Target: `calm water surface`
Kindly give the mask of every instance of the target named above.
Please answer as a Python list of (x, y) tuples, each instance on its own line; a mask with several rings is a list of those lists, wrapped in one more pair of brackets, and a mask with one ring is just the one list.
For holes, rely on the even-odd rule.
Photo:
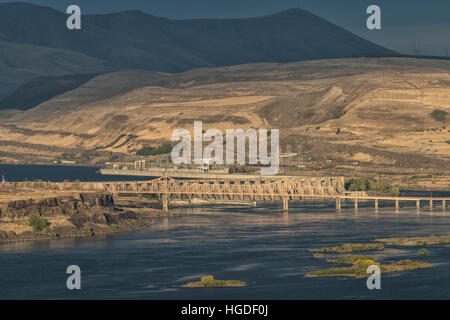
[[(450, 213), (436, 207), (432, 212), (424, 208), (419, 212), (414, 208), (402, 208), (397, 214), (392, 207), (382, 207), (377, 214), (370, 204), (362, 205), (356, 213), (350, 202), (346, 203), (342, 212), (336, 213), (333, 202), (291, 202), (289, 214), (282, 214), (280, 203), (272, 203), (264, 207), (216, 206), (197, 208), (178, 208), (179, 216), (155, 219), (151, 228), (131, 233), (85, 239), (67, 239), (0, 245), (0, 299), (7, 299), (375, 299), (450, 299), (450, 245), (426, 247), (429, 253), (425, 258), (417, 253), (420, 247), (402, 248), (388, 247), (384, 250), (371, 253), (380, 263), (409, 258), (428, 261), (437, 265), (433, 268), (382, 275), (382, 290), (368, 291), (364, 279), (322, 278), (304, 278), (307, 272), (333, 266), (324, 260), (314, 259), (307, 249), (353, 242), (367, 242), (379, 237), (402, 236), (416, 236), (449, 233)], [(245, 281), (249, 286), (239, 288), (190, 289), (179, 286), (211, 273), (218, 279), (234, 279)], [(74, 264), (80, 266), (82, 274), (82, 290), (69, 291), (66, 287), (66, 267)]]
[[(449, 233), (450, 215), (436, 209), (432, 212), (423, 209), (420, 214), (414, 209), (401, 209), (398, 214), (389, 209), (381, 209), (377, 215), (371, 208), (360, 208), (357, 214), (349, 207), (337, 215), (331, 204), (292, 204), (289, 214), (283, 214), (278, 205), (261, 208), (229, 207), (190, 208), (178, 209), (183, 214), (176, 217), (155, 219), (152, 227), (136, 232), (100, 238), (43, 241), (30, 243), (20, 243), (0, 246), (0, 298), (17, 299), (249, 299), (350, 299), (358, 298), (415, 299), (450, 299), (450, 249), (449, 245), (428, 247), (429, 255), (424, 257), (417, 255), (418, 248), (390, 248), (371, 254), (379, 261), (384, 262), (408, 258), (424, 260), (437, 264), (434, 268), (382, 275), (382, 290), (368, 291), (364, 279), (317, 278), (309, 279), (303, 276), (311, 270), (332, 267), (326, 261), (312, 258), (306, 249), (352, 242), (366, 242), (379, 237), (398, 236), (410, 236)], [(197, 280), (206, 274), (212, 274), (218, 279), (236, 279), (247, 282), (248, 286), (240, 288), (190, 289), (179, 287), (184, 283)], [(82, 290), (74, 292), (66, 289), (66, 267), (73, 264), (79, 265), (82, 271)]]
[(6, 181), (24, 181), (26, 180), (31, 181), (40, 179), (46, 181), (61, 182), (65, 180), (73, 181), (77, 179), (81, 181), (106, 181), (141, 180), (152, 179), (149, 177), (117, 176), (113, 175), (102, 175), (99, 173), (100, 167), (80, 166), (50, 165), (24, 165), (4, 164), (0, 164), (0, 180), (3, 175)]

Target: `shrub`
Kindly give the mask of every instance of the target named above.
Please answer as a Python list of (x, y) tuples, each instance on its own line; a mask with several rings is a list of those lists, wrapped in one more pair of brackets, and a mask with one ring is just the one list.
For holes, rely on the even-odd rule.
[(29, 221), (29, 225), (33, 230), (35, 232), (39, 232), (50, 226), (50, 222), (47, 221), (47, 220), (36, 214), (32, 215), (31, 215), (28, 220)]
[(431, 114), (432, 117), (437, 121), (445, 121), (446, 116), (448, 113), (448, 112), (441, 110), (435, 109)]
[(53, 232), (47, 232), (45, 235), (48, 237), (54, 238), (58, 238), (59, 236), (57, 233)]
[(121, 147), (125, 145), (132, 140), (137, 138), (137, 136), (133, 135), (128, 135), (125, 141), (118, 145), (114, 147), (116, 149)]
[(365, 177), (356, 178), (345, 181), (345, 186), (346, 190), (353, 191), (375, 191), (392, 194), (393, 196), (397, 196), (401, 193), (398, 187), (391, 185), (385, 182)]
[(199, 282), (191, 282), (187, 284), (182, 286), (183, 287), (198, 288), (205, 288), (224, 287), (231, 287), (244, 286), (247, 284), (244, 282), (242, 282), (238, 280), (217, 280), (211, 275), (207, 275), (209, 276), (203, 276)]
[(168, 142), (165, 143), (158, 147), (146, 146), (136, 152), (136, 155), (141, 156), (146, 156), (153, 155), (151, 156), (157, 155), (170, 153), (172, 148), (170, 143)]
[(423, 248), (419, 250), (418, 253), (420, 255), (427, 255), (428, 253), (428, 251), (424, 248)]
[(82, 236), (85, 236), (90, 237), (95, 235), (94, 231), (92, 230), (94, 229), (88, 228), (84, 230), (81, 233)]
[(368, 178), (364, 177), (361, 178), (351, 179), (345, 182), (345, 188), (350, 191), (365, 191), (370, 190), (370, 181)]

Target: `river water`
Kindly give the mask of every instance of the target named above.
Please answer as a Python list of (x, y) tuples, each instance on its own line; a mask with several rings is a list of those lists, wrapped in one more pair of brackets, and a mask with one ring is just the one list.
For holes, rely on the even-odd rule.
[(107, 175), (101, 175), (99, 172), (100, 167), (90, 166), (77, 166), (55, 165), (26, 165), (4, 164), (0, 164), (0, 180), (3, 175), (5, 180), (18, 182), (27, 180), (29, 181), (40, 180), (58, 182), (62, 182), (65, 180), (72, 181), (76, 180), (85, 181), (101, 181), (146, 180), (146, 177), (121, 176)]
[[(306, 273), (313, 270), (334, 267), (322, 259), (314, 259), (307, 249), (349, 243), (368, 242), (380, 237), (403, 236), (420, 236), (449, 233), (450, 213), (436, 207), (432, 212), (428, 209), (402, 208), (397, 212), (391, 207), (383, 207), (376, 213), (371, 204), (362, 203), (356, 213), (348, 201), (340, 214), (335, 211), (334, 202), (317, 202), (290, 202), (289, 214), (282, 213), (280, 203), (270, 203), (260, 207), (235, 206), (181, 207), (176, 209), (179, 215), (173, 217), (154, 219), (151, 227), (136, 232), (91, 238), (65, 239), (0, 245), (0, 299), (450, 299), (450, 245), (428, 246), (428, 256), (418, 256), (419, 247), (388, 247), (384, 250), (369, 253), (382, 263), (403, 259), (423, 260), (435, 264), (434, 268), (385, 274), (381, 278), (381, 290), (367, 290), (366, 279), (332, 278), (305, 278)], [(213, 274), (216, 279), (234, 279), (247, 282), (247, 287), (203, 289), (179, 288), (184, 283), (200, 280), (201, 275)], [(68, 290), (66, 286), (66, 270), (69, 265), (77, 265), (81, 268), (82, 290)]]

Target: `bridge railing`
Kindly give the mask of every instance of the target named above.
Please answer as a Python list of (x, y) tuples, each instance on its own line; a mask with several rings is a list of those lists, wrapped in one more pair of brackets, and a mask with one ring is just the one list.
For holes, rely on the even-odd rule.
[(301, 179), (285, 178), (268, 183), (257, 182), (253, 183), (217, 183), (217, 181), (190, 181), (176, 180), (169, 177), (162, 177), (150, 181), (116, 182), (48, 182), (41, 181), (9, 182), (4, 182), (0, 183), (0, 190), (6, 191), (7, 190), (17, 192), (32, 192), (36, 191), (47, 192), (99, 192), (122, 193), (126, 192), (133, 193), (179, 194), (236, 194), (270, 196), (289, 196), (318, 195), (331, 196), (339, 194), (338, 189), (330, 184), (323, 186), (318, 184), (314, 185), (303, 183)]

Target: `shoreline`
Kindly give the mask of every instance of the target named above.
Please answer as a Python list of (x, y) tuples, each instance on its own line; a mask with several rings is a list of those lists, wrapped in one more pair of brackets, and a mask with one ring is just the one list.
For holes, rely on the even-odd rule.
[(3, 201), (0, 205), (0, 244), (67, 238), (95, 237), (97, 235), (107, 235), (119, 233), (136, 231), (152, 225), (152, 218), (167, 217), (174, 214), (173, 210), (166, 212), (159, 209), (157, 201), (151, 199), (129, 198), (115, 198), (111, 195), (101, 194), (74, 194), (69, 196), (57, 197), (45, 196)]
[(74, 167), (89, 167), (100, 168), (104, 166), (105, 165), (99, 164), (65, 164), (45, 163), (26, 163), (0, 162), (0, 166), (2, 165), (6, 165), (25, 166), (55, 166)]
[(97, 232), (93, 235), (77, 234), (64, 234), (56, 236), (46, 236), (42, 234), (35, 234), (35, 238), (27, 237), (23, 237), (17, 236), (17, 238), (11, 239), (0, 239), (0, 246), (2, 245), (16, 243), (38, 241), (45, 241), (62, 239), (73, 238), (89, 238), (94, 240), (98, 236), (105, 236), (117, 234), (123, 234), (141, 230), (145, 229), (153, 225), (153, 220), (150, 224), (147, 220), (151, 219), (162, 218), (178, 215), (172, 211), (166, 212), (162, 211), (159, 213), (155, 212), (157, 215), (151, 216), (143, 217), (145, 224), (135, 227), (127, 228), (122, 226), (122, 230), (118, 228), (107, 231), (101, 232)]
[[(122, 229), (118, 229), (102, 232), (97, 232), (93, 235), (73, 234), (69, 234), (54, 236), (46, 236), (44, 235), (40, 237), (30, 238), (20, 238), (18, 235), (18, 238), (7, 240), (9, 239), (0, 239), (0, 246), (8, 244), (17, 243), (39, 241), (46, 241), (63, 239), (74, 238), (80, 238), (96, 240), (95, 238), (98, 236), (106, 236), (118, 234), (123, 234), (141, 230), (145, 229), (153, 225), (153, 223), (145, 223), (147, 224), (134, 228)], [(151, 217), (144, 217), (144, 219), (161, 218), (175, 216), (176, 214), (171, 212)]]

